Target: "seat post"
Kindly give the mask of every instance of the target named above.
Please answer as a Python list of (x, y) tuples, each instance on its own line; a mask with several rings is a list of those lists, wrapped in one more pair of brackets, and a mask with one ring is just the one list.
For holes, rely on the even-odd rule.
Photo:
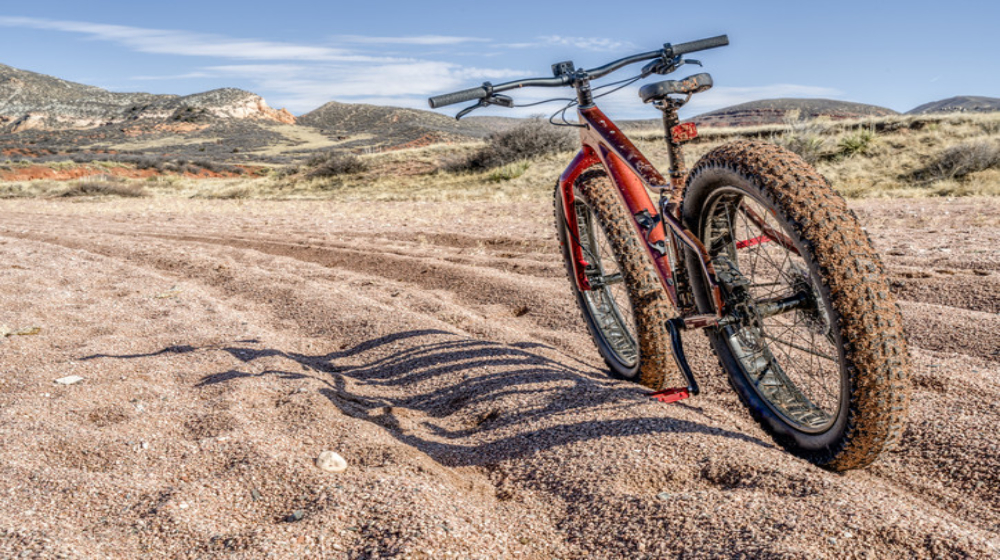
[(674, 191), (679, 193), (683, 188), (687, 173), (681, 143), (674, 138), (673, 133), (674, 127), (679, 125), (678, 109), (683, 105), (684, 101), (668, 98), (655, 101), (654, 105), (663, 112), (663, 121), (666, 141), (668, 149), (669, 165), (669, 177)]

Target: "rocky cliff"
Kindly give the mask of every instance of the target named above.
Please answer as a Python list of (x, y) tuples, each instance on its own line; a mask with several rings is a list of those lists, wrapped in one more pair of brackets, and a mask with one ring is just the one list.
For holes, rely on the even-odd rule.
[(100, 88), (71, 82), (44, 75), (0, 65), (0, 132), (18, 132), (26, 130), (78, 130), (125, 123), (154, 125), (166, 122), (193, 122), (217, 119), (233, 119), (271, 121), (290, 124), (295, 122), (295, 117), (284, 109), (276, 110), (268, 106), (261, 96), (243, 90), (228, 88), (185, 96), (111, 92)]

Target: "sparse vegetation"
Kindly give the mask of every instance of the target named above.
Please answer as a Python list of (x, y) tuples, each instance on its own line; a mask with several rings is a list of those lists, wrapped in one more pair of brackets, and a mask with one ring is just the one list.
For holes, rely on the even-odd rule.
[[(840, 121), (825, 119), (806, 121), (787, 119), (785, 125), (765, 125), (749, 127), (702, 128), (698, 139), (687, 146), (687, 159), (690, 166), (701, 155), (721, 144), (739, 138), (763, 139), (791, 149), (815, 165), (840, 193), (852, 198), (935, 196), (1000, 195), (1000, 164), (984, 165), (980, 162), (991, 162), (991, 150), (984, 147), (974, 150), (968, 147), (957, 149), (945, 159), (944, 153), (956, 146), (986, 142), (996, 147), (998, 140), (993, 131), (1000, 130), (1000, 112), (914, 115), (903, 115)], [(649, 128), (628, 133), (657, 165), (666, 161), (662, 129)], [(961, 161), (980, 161), (979, 165), (967, 165)], [(961, 171), (953, 175), (950, 170), (954, 164)], [(865, 157), (849, 157), (862, 151)]]
[(59, 194), (60, 197), (92, 197), (103, 196), (133, 198), (147, 196), (146, 191), (140, 186), (122, 181), (110, 176), (100, 176), (95, 178), (80, 181), (73, 183)]
[(348, 152), (330, 152), (313, 158), (308, 161), (306, 165), (307, 168), (306, 175), (312, 178), (335, 177), (360, 173), (368, 170), (368, 164), (355, 154)]
[(825, 122), (818, 119), (806, 120), (801, 119), (798, 111), (790, 111), (785, 118), (785, 129), (772, 134), (770, 141), (797, 154), (810, 164), (815, 164), (827, 154), (828, 139), (823, 135)]
[(498, 183), (515, 179), (523, 175), (526, 170), (530, 167), (530, 163), (525, 161), (504, 165), (495, 169), (488, 175), (488, 179), (492, 182)]
[(572, 134), (564, 128), (559, 128), (538, 119), (532, 119), (507, 130), (491, 134), (487, 140), (487, 145), (464, 160), (454, 165), (452, 171), (479, 171), (492, 169), (555, 153), (570, 151), (576, 147), (576, 141)]
[[(208, 198), (319, 198), (343, 200), (539, 200), (551, 196), (552, 181), (562, 172), (576, 143), (571, 133), (539, 122), (529, 122), (506, 133), (497, 133), (487, 140), (436, 143), (404, 149), (374, 149), (357, 156), (354, 138), (337, 143), (324, 142), (320, 134), (303, 138), (301, 146), (292, 152), (282, 148), (266, 156), (267, 165), (234, 165), (231, 147), (257, 143), (203, 138), (174, 153), (174, 143), (134, 145), (127, 152), (59, 144), (78, 134), (35, 133), (19, 136), (0, 136), (0, 174), (10, 179), (0, 183), (0, 197), (56, 197), (69, 189), (68, 183), (50, 180), (53, 175), (79, 176), (81, 166), (90, 173), (129, 177), (151, 195)], [(958, 114), (894, 116), (851, 121), (788, 119), (787, 124), (737, 128), (703, 127), (698, 138), (686, 146), (687, 165), (692, 166), (702, 154), (723, 143), (740, 138), (755, 138), (779, 143), (805, 156), (846, 197), (1000, 195), (999, 131), (1000, 114)], [(662, 128), (628, 129), (629, 138), (662, 170), (667, 160)], [(33, 176), (43, 180), (26, 179), (32, 169), (46, 171)], [(238, 156), (250, 162), (255, 155), (243, 152)], [(514, 160), (500, 163), (499, 153)], [(104, 196), (82, 190), (81, 196)], [(35, 144), (14, 142), (32, 138)]]
[(946, 148), (930, 166), (917, 174), (932, 179), (960, 179), (977, 172), (1000, 167), (1000, 146), (995, 141), (985, 140), (967, 142)]
[(841, 138), (838, 144), (839, 154), (848, 157), (859, 155), (865, 155), (871, 152), (876, 142), (877, 136), (875, 132), (872, 128), (861, 127)]

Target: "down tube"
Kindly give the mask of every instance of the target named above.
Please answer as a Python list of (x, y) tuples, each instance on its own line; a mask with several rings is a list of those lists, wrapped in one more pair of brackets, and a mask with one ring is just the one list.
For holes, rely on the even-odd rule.
[[(670, 262), (666, 254), (661, 254), (653, 247), (660, 244), (666, 249), (666, 239), (663, 223), (657, 220), (658, 211), (646, 191), (642, 182), (623, 161), (602, 144), (600, 148), (600, 156), (627, 209), (632, 217), (633, 224), (651, 260), (655, 266), (662, 286), (675, 306), (677, 299)], [(656, 225), (646, 230), (635, 220), (636, 215), (647, 212)]]

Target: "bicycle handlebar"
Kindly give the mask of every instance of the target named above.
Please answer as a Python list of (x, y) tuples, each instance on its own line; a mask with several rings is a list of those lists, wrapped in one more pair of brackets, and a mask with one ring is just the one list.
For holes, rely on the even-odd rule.
[[(560, 76), (549, 78), (533, 78), (502, 83), (494, 86), (487, 82), (482, 86), (432, 97), (428, 99), (431, 108), (438, 108), (462, 102), (486, 98), (495, 93), (526, 87), (555, 87), (573, 85), (579, 75), (564, 74)], [(663, 49), (629, 56), (590, 70), (583, 70), (579, 73), (589, 79), (598, 79), (627, 65), (657, 58), (671, 59), (689, 53), (729, 45), (729, 40), (727, 34), (714, 37), (675, 45), (666, 44)]]
[(483, 86), (432, 97), (428, 99), (431, 108), (436, 108), (457, 103), (484, 98), (488, 96), (488, 90)]
[(676, 56), (698, 51), (725, 46), (729, 44), (729, 40), (727, 34), (718, 36), (680, 44), (672, 46), (672, 54)]

